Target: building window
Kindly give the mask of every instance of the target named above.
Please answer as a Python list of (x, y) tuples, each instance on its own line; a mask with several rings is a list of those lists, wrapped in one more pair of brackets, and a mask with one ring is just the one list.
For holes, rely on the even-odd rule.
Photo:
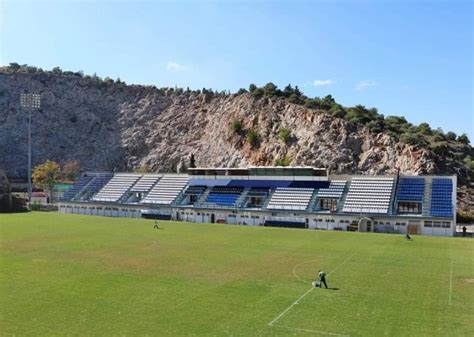
[(421, 209), (422, 207), (420, 202), (398, 202), (398, 213), (406, 213), (417, 214), (421, 214)]
[(329, 198), (323, 198), (321, 199), (320, 200), (320, 208), (321, 210), (325, 210), (336, 211), (337, 209), (337, 199)]
[(432, 221), (424, 221), (424, 227), (433, 227), (433, 225)]

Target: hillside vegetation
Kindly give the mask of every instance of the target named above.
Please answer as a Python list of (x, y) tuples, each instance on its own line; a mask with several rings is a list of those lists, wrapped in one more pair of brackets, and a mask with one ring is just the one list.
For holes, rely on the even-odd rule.
[(334, 173), (368, 173), (457, 174), (462, 187), (461, 205), (469, 209), (472, 195), (470, 187), (474, 177), (474, 151), (467, 136), (432, 128), (426, 123), (414, 126), (403, 117), (382, 115), (376, 109), (363, 106), (346, 107), (336, 102), (332, 96), (309, 98), (296, 87), (289, 85), (280, 90), (271, 82), (260, 88), (253, 84), (234, 93), (209, 89), (157, 88), (153, 86), (128, 85), (119, 79), (101, 78), (55, 68), (49, 71), (25, 65), (12, 64), (0, 69), (0, 166), (11, 175), (25, 175), (27, 121), (19, 106), (19, 94), (25, 91), (42, 93), (42, 108), (33, 115), (34, 165), (49, 159), (62, 163), (68, 160), (78, 160), (84, 169), (97, 170), (133, 170), (146, 168), (151, 170), (170, 171), (185, 167), (190, 155), (194, 153), (197, 166), (296, 165), (309, 165), (329, 168)]

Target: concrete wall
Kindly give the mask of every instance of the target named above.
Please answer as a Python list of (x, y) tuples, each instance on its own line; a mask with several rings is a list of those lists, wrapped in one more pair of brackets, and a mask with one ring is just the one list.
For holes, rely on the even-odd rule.
[[(61, 203), (58, 212), (72, 214), (97, 215), (101, 216), (139, 218), (141, 217), (141, 209), (148, 209), (161, 214), (171, 214), (172, 219), (192, 222), (205, 223), (223, 223), (256, 226), (262, 226), (266, 220), (276, 220), (306, 222), (307, 218), (308, 228), (323, 230), (339, 230), (346, 231), (349, 224), (357, 224), (360, 219), (359, 215), (318, 214), (311, 213), (284, 211), (279, 212), (271, 211), (254, 211), (223, 209), (165, 208), (158, 209), (148, 208), (138, 205), (97, 204), (93, 203)], [(418, 217), (396, 216), (375, 217), (371, 218), (372, 231), (386, 233), (396, 233), (405, 234), (409, 225), (416, 226), (419, 235), (452, 236), (455, 230), (453, 220), (425, 219)], [(431, 227), (426, 226), (425, 222), (431, 223)]]

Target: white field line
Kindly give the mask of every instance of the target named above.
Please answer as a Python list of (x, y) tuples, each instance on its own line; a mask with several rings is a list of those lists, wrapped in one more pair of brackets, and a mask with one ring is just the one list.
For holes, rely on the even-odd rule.
[[(302, 295), (294, 302), (277, 316), (270, 322), (267, 325), (272, 326), (292, 308), (302, 300), (305, 296), (311, 292), (314, 288), (312, 285), (311, 288), (308, 290)], [(331, 271), (326, 274), (328, 275), (333, 273), (337, 270), (348, 261), (356, 255), (354, 254), (353, 254), (347, 258), (334, 269)], [(325, 333), (328, 334), (333, 334), (331, 333)], [(319, 333), (323, 333), (325, 332), (321, 332)], [(335, 334), (338, 335), (340, 334)]]
[(452, 305), (452, 282), (453, 266), (453, 260), (451, 260), (450, 275), (449, 292), (448, 305)]
[(302, 265), (311, 263), (319, 261), (320, 260), (313, 260), (304, 262), (298, 264), (293, 267), (293, 271), (292, 272), (295, 277), (296, 278), (301, 281), (307, 284), (309, 281), (306, 280), (300, 277), (296, 272), (297, 268)]
[(285, 314), (294, 306), (299, 303), (300, 300), (302, 299), (315, 288), (313, 287), (312, 287), (308, 290), (294, 302), (287, 308), (276, 317), (270, 322), (267, 324), (271, 326), (277, 321)]

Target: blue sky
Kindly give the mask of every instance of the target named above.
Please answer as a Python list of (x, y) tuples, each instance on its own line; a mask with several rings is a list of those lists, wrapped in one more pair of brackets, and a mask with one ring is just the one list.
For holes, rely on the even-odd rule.
[(413, 123), (428, 121), (432, 126), (467, 134), (474, 140), (474, 116), (473, 95), (474, 61), (473, 4), (469, 1), (244, 1), (181, 1), (173, 2), (151, 1), (22, 1), (0, 0), (0, 64), (5, 65), (11, 62), (25, 63), (48, 69), (59, 66), (63, 69), (120, 78), (128, 83), (153, 84), (157, 86), (175, 86), (235, 91), (252, 83), (261, 85), (271, 81), (281, 87), (289, 83), (298, 85), (307, 96), (333, 95), (343, 105), (361, 104), (378, 108), (384, 115), (403, 115)]

